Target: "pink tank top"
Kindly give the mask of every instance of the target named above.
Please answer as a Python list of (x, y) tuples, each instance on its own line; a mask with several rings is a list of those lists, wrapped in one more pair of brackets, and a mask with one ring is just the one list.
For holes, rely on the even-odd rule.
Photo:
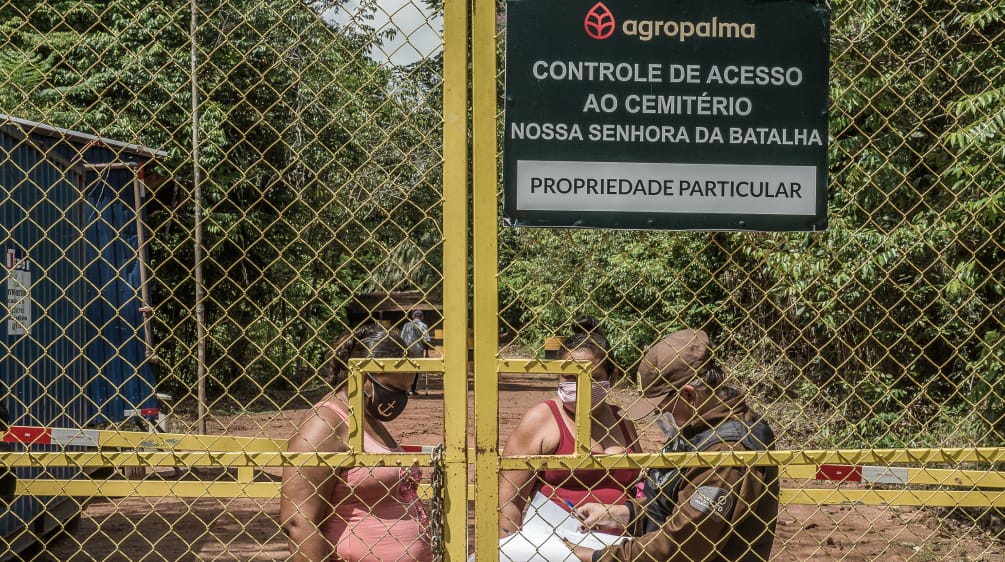
[[(569, 501), (576, 506), (592, 502), (608, 504), (622, 504), (634, 495), (634, 488), (629, 489), (639, 478), (639, 469), (617, 469), (610, 472), (599, 469), (583, 469), (575, 470), (553, 469), (544, 471), (538, 475), (537, 490), (567, 511), (571, 510), (565, 502)], [(560, 431), (560, 438), (555, 454), (570, 454), (574, 452), (575, 440), (555, 402), (547, 401)], [(622, 418), (619, 423), (626, 444), (631, 443), (631, 436)], [(622, 529), (602, 529), (606, 532), (620, 532)], [(620, 410), (612, 406), (616, 417), (620, 417)], [(634, 453), (630, 446), (626, 447), (627, 453)]]
[[(432, 554), (425, 529), (429, 525), (416, 493), (416, 486), (422, 475), (420, 470), (414, 467), (353, 467), (343, 471), (332, 495), (334, 511), (320, 529), (336, 548), (336, 556), (332, 560), (343, 560), (347, 562), (432, 561)], [(364, 432), (364, 451), (373, 453), (400, 452), (401, 448), (389, 449)], [(346, 420), (348, 416), (337, 403), (328, 401), (317, 404), (336, 413), (341, 419)]]

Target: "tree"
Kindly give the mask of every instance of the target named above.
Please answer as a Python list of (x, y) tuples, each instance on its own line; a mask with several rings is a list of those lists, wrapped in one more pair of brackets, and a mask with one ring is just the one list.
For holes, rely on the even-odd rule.
[[(196, 64), (205, 238), (209, 366), (217, 388), (232, 388), (247, 375), (259, 385), (286, 384), (290, 373), (310, 374), (320, 362), (330, 339), (345, 328), (344, 306), (363, 281), (413, 229), (430, 230), (430, 201), (438, 201), (438, 141), (427, 129), (418, 129), (436, 120), (437, 107), (416, 104), (415, 96), (434, 92), (406, 92), (393, 68), (367, 58), (369, 47), (381, 38), (365, 27), (335, 28), (315, 12), (331, 2), (232, 0), (199, 0)], [(166, 150), (170, 154), (159, 170), (171, 180), (149, 208), (160, 352), (180, 388), (188, 389), (193, 376), (193, 317), (192, 111), (188, 1), (76, 0), (51, 2), (33, 1), (0, 4), (0, 25), (9, 32), (0, 49), (0, 63), (10, 70), (0, 91), (13, 92), (10, 112), (44, 122)]]
[(538, 341), (583, 311), (600, 311), (626, 333), (625, 362), (633, 364), (650, 336), (683, 323), (723, 331), (722, 351), (728, 356), (753, 359), (771, 375), (758, 382), (769, 400), (795, 400), (820, 414), (817, 438), (841, 446), (931, 444), (965, 435), (989, 443), (1000, 442), (1003, 419), (1000, 358), (1003, 353), (1002, 212), (1005, 59), (1001, 51), (1005, 6), (999, 1), (893, 3), (860, 0), (835, 3), (832, 20), (829, 231), (822, 234), (689, 234), (559, 233), (526, 229), (504, 230), (501, 239), (501, 309), (507, 324)]
[(842, 444), (916, 445), (940, 419), (958, 432), (969, 432), (971, 422), (984, 427), (983, 440), (1000, 441), (987, 426), (1001, 423), (1000, 414), (984, 410), (962, 420), (953, 416), (983, 401), (970, 391), (993, 397), (982, 384), (994, 384), (994, 373), (976, 375), (976, 367), (1000, 352), (1001, 300), (1001, 246), (991, 241), (1002, 237), (1000, 188), (1005, 170), (988, 153), (995, 141), (977, 132), (993, 131), (1001, 112), (992, 100), (1000, 98), (1003, 60), (994, 40), (1002, 34), (1002, 10), (983, 2), (887, 3), (856, 1), (836, 6), (833, 29), (830, 230), (826, 236), (771, 237), (744, 250), (761, 275), (751, 282), (751, 305), (776, 309), (771, 318), (793, 317), (791, 322), (768, 322), (765, 332), (778, 346), (769, 351), (803, 355), (796, 363), (818, 365), (810, 373), (818, 390), (812, 401), (836, 412), (833, 420), (862, 419), (842, 432)]

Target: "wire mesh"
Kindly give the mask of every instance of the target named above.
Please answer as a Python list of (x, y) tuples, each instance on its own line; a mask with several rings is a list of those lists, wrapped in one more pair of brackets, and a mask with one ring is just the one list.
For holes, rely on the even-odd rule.
[[(739, 395), (774, 428), (776, 450), (844, 450), (830, 460), (773, 457), (782, 474), (773, 559), (871, 560), (880, 557), (909, 560), (1002, 559), (1001, 488), (976, 487), (970, 477), (1001, 479), (998, 453), (959, 459), (945, 449), (999, 447), (1002, 441), (1001, 356), (1001, 210), (996, 178), (1002, 175), (1000, 136), (1002, 7), (998, 2), (912, 3), (843, 2), (832, 4), (829, 231), (809, 234), (621, 232), (596, 230), (504, 229), (499, 232), (499, 313), (503, 333), (514, 336), (503, 353), (548, 357), (555, 337), (571, 337), (574, 323), (586, 315), (600, 320), (612, 347), (595, 360), (610, 360), (627, 374), (608, 396), (609, 404), (631, 408), (648, 382), (641, 376), (646, 352), (663, 337), (684, 327), (706, 331), (725, 378), (706, 387)], [(556, 464), (509, 457), (508, 450), (499, 462), (513, 471), (500, 474), (500, 528), (517, 528), (534, 491), (548, 490)], [(591, 463), (582, 458), (564, 463), (566, 481), (554, 498), (572, 497), (581, 484), (578, 473), (600, 465), (612, 470), (640, 467), (651, 475), (674, 467), (700, 479), (703, 468), (726, 460), (646, 457)], [(648, 553), (654, 559), (704, 559), (710, 549), (731, 558), (740, 554), (699, 528), (682, 527), (679, 504), (661, 531), (673, 541)], [(668, 419), (652, 414), (638, 423), (643, 451), (680, 451), (657, 424)], [(570, 420), (558, 415), (556, 420), (532, 423), (538, 439), (557, 434)], [(559, 444), (524, 439), (536, 447), (518, 454), (558, 454)], [(860, 456), (858, 452), (890, 450), (888, 458)], [(499, 42), (503, 41), (507, 18), (498, 17)], [(594, 432), (608, 426), (592, 411)], [(652, 498), (640, 497), (635, 509), (654, 504)], [(514, 485), (524, 491), (506, 504)], [(647, 534), (640, 544), (663, 540)]]
[[(3, 358), (9, 446), (16, 455), (85, 454), (97, 447), (111, 458), (61, 458), (66, 468), (15, 468), (18, 486), (4, 515), (5, 559), (40, 540), (50, 555), (66, 559), (287, 559), (290, 551), (278, 510), (282, 463), (269, 456), (284, 449), (302, 416), (327, 391), (325, 360), (339, 335), (371, 322), (395, 334), (413, 310), (425, 311), (432, 358), (442, 341), (442, 7), (418, 2), (379, 5), (326, 2), (197, 1), (137, 2), (0, 2), (3, 130), (4, 235), (8, 285), (24, 287), (6, 334)], [(405, 445), (433, 445), (441, 440), (442, 424), (420, 439), (392, 428)], [(178, 450), (250, 453), (254, 457), (187, 457)], [(442, 367), (428, 366), (434, 395)], [(402, 485), (383, 494), (405, 503)], [(426, 467), (418, 485), (429, 486), (428, 452)], [(211, 440), (184, 444), (194, 434)], [(419, 504), (413, 492), (409, 517)]]
[[(430, 518), (429, 557), (460, 559), (475, 548), (469, 531), (496, 536), (486, 512), (467, 507), (468, 468), (489, 451), (424, 450), (443, 442), (449, 419), (441, 353), (447, 341), (485, 342), (485, 334), (444, 333), (446, 317), (470, 312), (444, 309), (444, 284), (453, 266), (468, 291), (468, 266), (444, 260), (446, 223), (469, 219), (445, 214), (445, 108), (445, 83), (442, 3), (305, 0), (0, 0), (0, 177), (7, 302), (2, 353), (4, 434), (0, 560), (37, 549), (62, 560), (286, 560), (291, 554), (279, 502), (284, 471), (347, 469), (390, 475), (374, 497), (407, 506), (393, 521)], [(652, 343), (681, 327), (705, 330), (730, 385), (771, 422), (777, 455), (661, 452), (667, 440), (653, 415), (632, 426), (606, 418), (592, 428), (591, 455), (550, 458), (555, 449), (518, 449), (523, 415), (539, 411), (549, 425), (569, 414), (542, 404), (557, 395), (558, 376), (499, 364), (487, 389), (500, 412), (490, 425), (503, 455), (493, 469), (502, 485), (524, 490), (515, 505), (484, 486), (473, 488), (477, 505), (499, 506), (500, 527), (523, 524), (538, 474), (551, 473), (552, 486), (595, 495), (599, 482), (620, 492), (595, 499), (614, 504), (643, 493), (634, 481), (673, 467), (730, 467), (755, 475), (777, 465), (781, 480), (773, 560), (1002, 560), (1003, 554), (1005, 375), (1003, 232), (1005, 6), (997, 0), (951, 2), (834, 2), (832, 10), (829, 232), (806, 234), (624, 232), (499, 228), (492, 316), (502, 360), (565, 359), (560, 345), (577, 317), (594, 316), (606, 332), (613, 387), (607, 400), (625, 410), (638, 401), (641, 358)], [(416, 396), (388, 429), (395, 442), (420, 448), (402, 456), (312, 448), (285, 454), (287, 440), (330, 390), (328, 366), (339, 336), (372, 322), (394, 334), (420, 309), (431, 339)], [(460, 505), (471, 528), (452, 528), (443, 515)], [(496, 6), (497, 53), (506, 24), (504, 8)]]

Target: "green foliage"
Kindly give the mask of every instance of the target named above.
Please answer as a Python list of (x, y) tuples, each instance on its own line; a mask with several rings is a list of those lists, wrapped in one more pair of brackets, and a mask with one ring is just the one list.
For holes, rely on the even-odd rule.
[(976, 360), (969, 365), (969, 377), (966, 395), (967, 400), (982, 417), (980, 426), (986, 434), (981, 435), (982, 441), (989, 443), (1002, 443), (1005, 438), (1005, 390), (1005, 333), (1000, 330), (992, 330), (982, 335), (982, 347)]
[(723, 261), (722, 255), (701, 251), (706, 247), (708, 236), (699, 234), (671, 238), (658, 233), (608, 232), (591, 230), (505, 229), (500, 240), (500, 311), (506, 330), (518, 332), (526, 344), (533, 348), (549, 335), (567, 335), (571, 321), (579, 315), (590, 314), (602, 320), (611, 337), (616, 359), (624, 369), (631, 368), (639, 359), (642, 353), (659, 335), (684, 326), (701, 326), (716, 332), (715, 320), (729, 320), (729, 313), (718, 313), (726, 296), (721, 286), (708, 280), (719, 274)]
[[(975, 363), (988, 355), (985, 327), (1000, 326), (1001, 276), (1001, 211), (1002, 159), (987, 159), (1001, 148), (1002, 56), (993, 39), (1001, 35), (1003, 20), (977, 2), (931, 3), (920, 11), (910, 3), (881, 5), (871, 2), (849, 2), (836, 6), (833, 33), (831, 183), (830, 231), (824, 236), (780, 236), (744, 249), (763, 276), (757, 282), (769, 300), (758, 307), (772, 317), (771, 308), (788, 311), (793, 323), (770, 323), (768, 342), (787, 351), (798, 369), (820, 385), (816, 398), (843, 408), (852, 425), (839, 432), (837, 444), (881, 446), (908, 443), (944, 403), (958, 407), (972, 376), (987, 385), (999, 380), (988, 368), (975, 375)], [(1000, 414), (985, 406), (975, 419), (986, 425), (998, 423)], [(826, 388), (837, 384), (851, 398), (843, 399)], [(988, 397), (990, 386), (974, 392)]]
[[(439, 73), (437, 60), (399, 70), (366, 58), (377, 38), (364, 24), (337, 30), (314, 11), (333, 7), (333, 2), (233, 0), (200, 0), (195, 54), (202, 200), (203, 272), (207, 288), (205, 306), (209, 346), (207, 361), (214, 391), (231, 389), (248, 375), (257, 386), (299, 384), (314, 374), (331, 340), (346, 328), (346, 305), (372, 272), (390, 261), (392, 250), (408, 237), (424, 241), (423, 258), (435, 261), (439, 243), (424, 235), (438, 222), (439, 176)], [(195, 379), (194, 251), (192, 45), (189, 39), (190, 1), (145, 2), (138, 0), (17, 1), (0, 3), (0, 28), (7, 32), (0, 44), (0, 98), (6, 113), (164, 150), (170, 154), (158, 171), (172, 181), (157, 191), (149, 209), (158, 348), (164, 367), (162, 375), (184, 393)], [(411, 281), (430, 291), (434, 276), (427, 272)]]
[[(959, 435), (978, 436), (982, 443), (1000, 444), (1002, 413), (1000, 360), (1005, 342), (1001, 339), (1005, 226), (1005, 58), (1000, 47), (1005, 36), (1005, 3), (981, 1), (927, 2), (833, 1), (831, 75), (829, 229), (826, 233), (796, 234), (565, 233), (508, 229), (501, 236), (500, 300), (506, 328), (519, 330), (533, 347), (584, 311), (602, 315), (619, 343), (621, 364), (630, 367), (655, 336), (682, 325), (705, 328), (720, 339), (720, 354), (763, 364), (767, 380), (753, 383), (768, 402), (794, 400), (820, 415), (820, 427), (834, 446), (890, 446), (917, 442), (934, 417), (944, 421), (942, 437), (957, 423)], [(972, 406), (978, 410), (966, 418), (941, 417), (945, 410), (966, 411)]]
[(46, 63), (38, 53), (28, 53), (9, 47), (0, 51), (0, 73), (8, 77), (9, 87), (4, 88), (0, 93), (0, 107), (13, 107), (30, 92), (42, 83), (46, 69)]
[[(999, 0), (911, 2), (832, 1), (829, 232), (812, 234), (674, 233), (503, 228), (499, 240), (500, 327), (539, 353), (543, 337), (565, 334), (572, 319), (587, 313), (601, 318), (610, 333), (619, 365), (630, 371), (648, 345), (662, 334), (683, 326), (706, 328), (717, 341), (721, 357), (758, 365), (748, 382), (768, 406), (794, 403), (819, 416), (815, 437), (835, 446), (940, 443), (950, 435), (998, 445), (1003, 433), (1003, 321), (1005, 225), (1005, 5)], [(437, 57), (402, 69), (376, 63), (365, 56), (380, 38), (365, 26), (337, 29), (317, 15), (339, 4), (328, 0), (200, 0), (196, 57), (202, 224), (210, 373), (217, 392), (251, 381), (260, 388), (308, 384), (332, 337), (347, 328), (346, 306), (358, 291), (418, 290), (435, 300), (441, 275), (441, 62)], [(166, 150), (159, 172), (172, 180), (158, 189), (149, 211), (159, 353), (178, 388), (189, 389), (195, 377), (194, 240), (195, 229), (190, 4), (187, 0), (0, 0), (0, 105), (5, 113)]]

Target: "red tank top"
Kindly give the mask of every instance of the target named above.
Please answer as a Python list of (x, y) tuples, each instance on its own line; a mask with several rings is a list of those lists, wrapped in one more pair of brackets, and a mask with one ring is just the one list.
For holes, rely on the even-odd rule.
[[(607, 504), (622, 504), (633, 495), (633, 491), (628, 488), (638, 480), (639, 469), (617, 469), (610, 472), (600, 469), (581, 469), (575, 470), (551, 469), (539, 472), (537, 490), (569, 512), (566, 500), (577, 506), (591, 502), (597, 502)], [(570, 454), (574, 452), (575, 439), (564, 420), (557, 404), (553, 400), (547, 401), (560, 431), (560, 439), (554, 454)], [(624, 420), (619, 421), (626, 445), (632, 442)], [(612, 406), (613, 413), (620, 418), (620, 410)], [(634, 452), (630, 446), (626, 449), (629, 454)]]

